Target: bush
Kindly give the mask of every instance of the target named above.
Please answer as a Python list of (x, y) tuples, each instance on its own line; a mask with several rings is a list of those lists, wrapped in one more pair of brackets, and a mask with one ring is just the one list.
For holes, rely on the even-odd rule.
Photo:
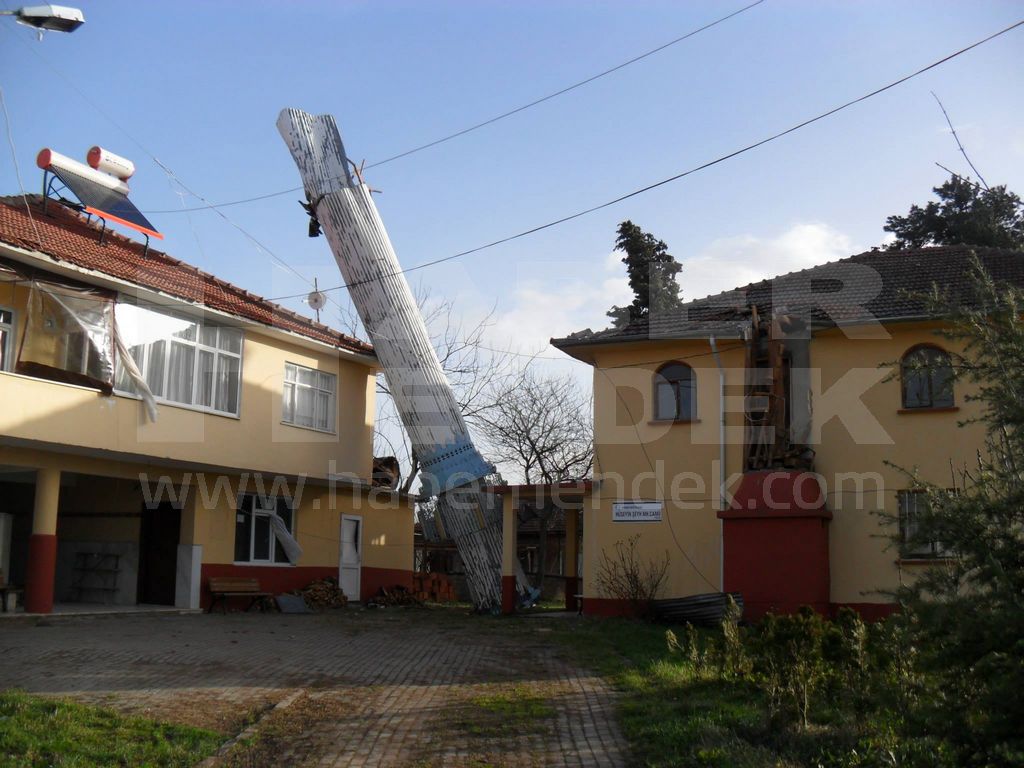
[(598, 564), (595, 578), (595, 582), (600, 592), (610, 598), (627, 601), (630, 605), (635, 615), (646, 616), (650, 614), (652, 601), (657, 598), (666, 579), (670, 562), (669, 553), (665, 552), (663, 558), (643, 561), (637, 551), (638, 535), (634, 535), (623, 541), (615, 542), (612, 554), (602, 549), (602, 557)]

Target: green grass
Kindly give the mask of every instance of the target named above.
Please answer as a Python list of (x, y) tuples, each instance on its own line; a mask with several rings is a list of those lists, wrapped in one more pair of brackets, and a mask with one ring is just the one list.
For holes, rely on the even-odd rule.
[(549, 721), (555, 717), (556, 710), (550, 700), (539, 690), (527, 685), (500, 686), (494, 691), (476, 695), (453, 706), (449, 714), (449, 723), (453, 728), (474, 738), (487, 739), (503, 739), (524, 732), (550, 731), (551, 725)]
[(661, 768), (772, 766), (806, 766), (889, 765), (883, 760), (875, 761), (892, 743), (883, 724), (873, 723), (866, 733), (857, 731), (845, 714), (831, 711), (823, 705), (815, 710), (815, 724), (806, 731), (769, 725), (761, 692), (747, 681), (722, 679), (713, 673), (697, 671), (691, 664), (669, 654), (665, 640), (665, 627), (621, 619), (604, 619), (561, 624), (553, 630), (575, 662), (604, 676), (620, 691), (619, 722), (637, 765)]
[(124, 716), (107, 709), (83, 705), (64, 700), (54, 700), (15, 691), (0, 692), (0, 764), (14, 768), (83, 768), (119, 766), (191, 766), (217, 749), (222, 737), (210, 731), (156, 722), (141, 718)]

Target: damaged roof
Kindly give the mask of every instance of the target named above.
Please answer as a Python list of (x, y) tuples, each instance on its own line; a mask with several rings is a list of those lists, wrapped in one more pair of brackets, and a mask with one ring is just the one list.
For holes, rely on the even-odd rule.
[(994, 280), (1024, 287), (1024, 251), (958, 245), (899, 250), (873, 250), (836, 261), (743, 286), (736, 289), (685, 303), (679, 310), (617, 328), (596, 332), (587, 330), (550, 341), (558, 349), (622, 342), (716, 337), (740, 339), (749, 322), (751, 307), (756, 307), (763, 318), (777, 311), (800, 317), (817, 327), (918, 319), (929, 316), (921, 296), (937, 284), (955, 302), (966, 296), (972, 253), (976, 255)]
[[(144, 251), (143, 245), (107, 229), (104, 242), (100, 243), (100, 226), (57, 201), (49, 200), (44, 214), (42, 195), (29, 195), (24, 198), (20, 196), (0, 197), (0, 241), (29, 252), (39, 252), (55, 260), (93, 271), (180, 299), (359, 354), (373, 355), (373, 348), (370, 344), (321, 324), (157, 250)], [(31, 221), (26, 209), (26, 199), (32, 211)]]

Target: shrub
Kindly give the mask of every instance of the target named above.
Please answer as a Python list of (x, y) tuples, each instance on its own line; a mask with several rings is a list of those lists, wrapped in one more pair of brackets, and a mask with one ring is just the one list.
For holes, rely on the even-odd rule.
[(810, 608), (805, 606), (797, 614), (784, 616), (766, 616), (761, 624), (754, 644), (756, 651), (753, 666), (753, 678), (765, 694), (769, 717), (772, 722), (786, 722), (797, 721), (804, 730), (809, 726), (810, 712), (814, 697), (825, 681), (828, 669), (823, 656), (823, 642), (826, 632), (826, 622)]
[(604, 549), (595, 574), (595, 582), (600, 592), (610, 598), (627, 601), (636, 615), (646, 616), (650, 614), (652, 601), (657, 598), (666, 579), (670, 562), (669, 553), (665, 551), (664, 558), (643, 560), (636, 550), (640, 535), (634, 535), (625, 540), (616, 542), (611, 555)]

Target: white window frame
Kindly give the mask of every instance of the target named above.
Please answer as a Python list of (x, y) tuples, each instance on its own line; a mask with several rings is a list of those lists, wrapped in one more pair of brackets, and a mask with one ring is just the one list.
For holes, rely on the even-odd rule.
[[(286, 559), (278, 562), (275, 558), (277, 540), (271, 526), (270, 531), (269, 559), (255, 559), (255, 538), (256, 524), (255, 520), (257, 516), (269, 518), (271, 512), (276, 514), (279, 497), (264, 498), (259, 494), (241, 494), (237, 497), (236, 514), (243, 514), (241, 510), (244, 498), (252, 497), (252, 523), (249, 529), (249, 559), (245, 561), (233, 561), (238, 565), (273, 566), (277, 567), (294, 565)], [(297, 510), (293, 499), (286, 499), (291, 512), (291, 523), (289, 531), (293, 537), (297, 538)]]
[[(337, 374), (286, 361), (282, 393), (281, 424), (328, 434), (336, 434), (337, 414), (338, 382)], [(313, 413), (311, 426), (297, 422), (298, 388), (312, 390)], [(329, 397), (327, 409), (327, 429), (316, 426), (317, 415), (320, 399), (317, 395), (325, 392)], [(317, 382), (317, 386), (301, 383), (299, 375), (300, 369), (312, 373)], [(321, 377), (328, 377), (333, 385), (328, 389), (320, 385)], [(287, 418), (289, 398), (291, 398), (291, 419)], [(293, 377), (289, 380), (289, 368), (294, 371)]]
[(11, 317), (10, 323), (5, 323), (0, 320), (0, 328), (7, 332), (5, 348), (0, 351), (0, 358), (3, 364), (0, 368), (1, 371), (13, 371), (13, 359), (15, 352), (15, 335), (17, 324), (17, 316), (15, 310), (11, 307), (0, 305), (0, 311), (9, 312)]
[[(160, 394), (154, 393), (156, 401), (163, 404), (234, 418), (240, 418), (242, 403), (242, 380), (244, 365), (245, 333), (241, 328), (204, 322), (200, 319), (171, 312), (161, 312), (154, 309), (142, 308), (152, 312), (178, 318), (196, 325), (195, 340), (175, 337), (164, 339), (163, 366)], [(216, 403), (216, 391), (217, 373), (221, 357), (230, 357), (238, 360), (238, 375), (236, 399), (236, 411), (221, 410), (212, 405), (207, 406), (198, 402), (200, 387), (200, 368), (199, 361), (203, 351), (214, 354), (212, 403)], [(175, 342), (194, 348), (192, 375), (191, 403), (170, 399), (165, 395), (169, 390), (171, 349)], [(237, 331), (239, 338), (239, 349), (238, 353), (223, 349), (218, 346), (221, 328)], [(148, 380), (151, 350), (151, 345), (146, 345), (135, 361), (144, 378)], [(212, 345), (202, 343), (203, 331), (217, 329), (217, 338)], [(118, 375), (115, 371), (115, 393), (137, 398), (138, 394), (117, 388)]]

